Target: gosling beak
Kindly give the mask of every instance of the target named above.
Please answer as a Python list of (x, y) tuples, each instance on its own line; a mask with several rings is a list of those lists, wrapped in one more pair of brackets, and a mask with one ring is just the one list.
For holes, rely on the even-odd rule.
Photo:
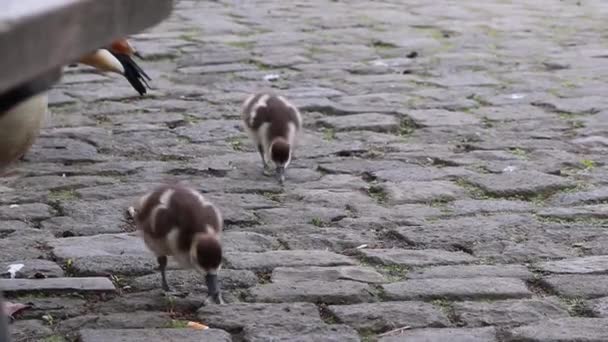
[(279, 183), (279, 184), (283, 184), (285, 180), (285, 167), (283, 166), (278, 166), (276, 169), (276, 176)]
[(221, 296), (217, 274), (212, 274), (208, 273), (205, 277), (207, 289), (208, 289), (208, 297), (206, 302), (212, 301), (216, 304), (225, 304)]
[(93, 67), (99, 70), (108, 72), (112, 72), (117, 73), (123, 75), (125, 74), (125, 70), (121, 62), (109, 51), (105, 49), (99, 49), (83, 57), (79, 62)]

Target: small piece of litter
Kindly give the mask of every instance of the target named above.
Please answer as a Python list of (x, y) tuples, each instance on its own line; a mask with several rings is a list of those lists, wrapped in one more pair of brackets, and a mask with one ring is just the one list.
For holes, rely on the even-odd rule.
[(381, 60), (376, 60), (371, 63), (375, 66), (389, 67), (387, 66), (389, 65), (385, 62)]
[(17, 204), (12, 204), (8, 207), (11, 208), (16, 208), (20, 206)]
[(202, 330), (209, 329), (209, 327), (203, 324), (197, 322), (191, 321), (190, 320), (187, 324), (187, 327), (199, 330)]
[(523, 94), (511, 94), (509, 97), (512, 99), (521, 99), (525, 97), (525, 95)]
[(279, 75), (277, 74), (267, 74), (269, 75), (265, 75), (264, 78), (265, 81), (275, 81), (279, 79)]
[(368, 246), (367, 244), (363, 244), (361, 245), (356, 247), (356, 249), (363, 249), (368, 247)]
[(24, 264), (10, 264), (8, 268), (8, 273), (10, 274), (10, 278), (13, 279), (15, 278), (17, 272), (23, 268), (24, 266)]
[(513, 171), (517, 170), (517, 167), (513, 166), (508, 166), (504, 168), (503, 171), (504, 172), (513, 172)]

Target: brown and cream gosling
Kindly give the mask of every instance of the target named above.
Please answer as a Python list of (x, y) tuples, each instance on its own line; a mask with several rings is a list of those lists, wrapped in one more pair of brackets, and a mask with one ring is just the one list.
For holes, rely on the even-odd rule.
[(223, 228), (223, 218), (220, 210), (196, 190), (181, 184), (163, 184), (139, 198), (135, 206), (129, 208), (129, 212), (133, 218), (147, 248), (156, 254), (161, 274), (161, 285), (164, 291), (172, 292), (166, 280), (166, 268), (169, 256), (173, 256), (180, 266), (187, 269), (194, 269), (204, 275), (208, 292), (208, 296), (204, 303), (224, 304), (218, 282), (217, 273), (221, 267), (222, 259), (222, 249), (220, 238)]
[(294, 148), (298, 134), (302, 128), (302, 120), (301, 115), (298, 109), (282, 96), (266, 93), (258, 93), (250, 96), (245, 100), (242, 106), (241, 118), (245, 129), (250, 137), (257, 146), (258, 151), (261, 157), (264, 169), (264, 174), (268, 175), (268, 166), (267, 161), (272, 161), (275, 167), (275, 174), (281, 185), (285, 179), (285, 170), (291, 161)]

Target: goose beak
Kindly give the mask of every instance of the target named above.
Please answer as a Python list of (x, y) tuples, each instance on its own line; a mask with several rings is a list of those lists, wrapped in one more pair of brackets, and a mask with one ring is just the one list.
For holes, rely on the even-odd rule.
[(130, 56), (135, 56), (139, 58), (144, 59), (143, 58), (135, 48), (129, 43), (127, 39), (120, 39), (113, 42), (112, 42), (109, 48), (113, 53), (129, 55)]
[(99, 70), (108, 72), (112, 72), (124, 75), (125, 71), (124, 67), (118, 59), (109, 51), (105, 49), (99, 49), (94, 52), (84, 56), (79, 62), (83, 64), (91, 66)]

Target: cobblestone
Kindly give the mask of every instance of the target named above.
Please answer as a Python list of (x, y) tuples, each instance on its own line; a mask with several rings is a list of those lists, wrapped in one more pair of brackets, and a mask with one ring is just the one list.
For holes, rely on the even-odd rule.
[[(80, 339), (84, 342), (167, 340), (402, 341), (606, 341), (608, 236), (604, 222), (608, 196), (606, 68), (602, 38), (608, 6), (604, 1), (419, 1), (203, 1), (177, 0), (173, 14), (157, 26), (130, 38), (145, 59), (137, 62), (152, 78), (150, 93), (140, 98), (122, 76), (91, 73), (88, 67), (69, 68), (50, 92), (50, 120), (12, 176), (0, 179), (0, 281), (10, 301), (32, 305), (16, 314), (11, 329), (16, 340), (55, 341)], [(219, 274), (227, 305), (201, 306), (206, 295), (203, 277), (169, 262), (168, 279), (184, 296), (172, 296), (162, 293), (156, 260), (136, 234), (125, 209), (140, 195), (167, 179), (189, 182), (220, 207), (225, 217), (224, 264)], [(283, 186), (263, 175), (259, 155), (239, 122), (240, 105), (250, 93), (269, 90), (285, 96), (300, 108), (305, 123)], [(81, 291), (73, 282), (100, 276), (107, 291)], [(182, 328), (187, 320), (197, 320), (213, 329), (202, 331)], [(378, 336), (406, 325), (411, 327), (400, 334)], [(9, 266), (23, 264), (11, 280)], [(20, 284), (29, 286), (27, 291), (12, 292)]]

